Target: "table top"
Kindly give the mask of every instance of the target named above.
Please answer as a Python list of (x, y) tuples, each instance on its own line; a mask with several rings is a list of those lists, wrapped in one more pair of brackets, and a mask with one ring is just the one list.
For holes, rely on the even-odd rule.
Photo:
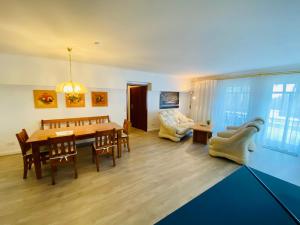
[(50, 137), (55, 137), (57, 136), (56, 132), (68, 131), (72, 131), (76, 138), (77, 137), (94, 134), (97, 131), (104, 131), (114, 129), (119, 130), (123, 129), (121, 126), (116, 123), (112, 122), (107, 123), (97, 124), (72, 127), (67, 127), (51, 129), (43, 130), (38, 130), (33, 133), (26, 142), (30, 143), (35, 142), (45, 141)]
[(193, 126), (193, 130), (203, 131), (208, 132), (212, 132), (212, 127), (208, 125), (204, 124), (196, 124)]
[[(157, 223), (157, 225), (179, 225), (183, 224), (196, 225), (200, 224), (219, 225), (223, 224), (238, 225), (252, 225), (256, 224), (273, 225), (294, 225), (298, 224), (285, 210), (276, 200), (258, 181), (244, 166), (217, 184), (172, 213)], [(282, 193), (287, 193), (285, 187), (284, 181), (278, 181), (281, 183), (279, 189), (280, 187)], [(276, 178), (266, 175), (271, 179), (276, 179)], [(299, 207), (297, 204), (298, 210), (299, 212)]]

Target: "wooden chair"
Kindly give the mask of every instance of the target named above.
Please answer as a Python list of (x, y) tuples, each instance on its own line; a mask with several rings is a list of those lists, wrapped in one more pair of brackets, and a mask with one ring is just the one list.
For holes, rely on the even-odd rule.
[(59, 119), (41, 120), (41, 128), (42, 130), (47, 129), (52, 129), (64, 127), (79, 126), (104, 123), (109, 123), (110, 121), (110, 119), (108, 115), (106, 116), (101, 116), (87, 117), (67, 118)]
[(73, 164), (75, 177), (76, 179), (78, 176), (76, 163), (77, 159), (77, 152), (75, 142), (75, 136), (73, 135), (68, 135), (70, 136), (65, 136), (50, 138), (48, 138), (49, 150), (49, 156), (51, 168), (52, 185), (53, 184), (54, 186), (55, 182), (55, 173), (57, 170), (57, 165), (60, 164), (71, 163)]
[(51, 129), (60, 128), (64, 126), (65, 125), (67, 128), (69, 125), (70, 124), (65, 124), (64, 125), (63, 121), (57, 120), (53, 119), (55, 120), (41, 120), (41, 128), (42, 130), (47, 129)]
[[(74, 125), (77, 126), (84, 126), (85, 125), (85, 121), (80, 119), (76, 120), (74, 120)], [(86, 122), (88, 122), (87, 120)]]
[(92, 156), (93, 162), (96, 162), (96, 166), (98, 173), (99, 171), (99, 156), (104, 155), (111, 155), (112, 157), (113, 162), (113, 166), (116, 166), (115, 157), (115, 138), (116, 132), (114, 128), (113, 130), (107, 131), (97, 131), (95, 135), (95, 141), (92, 146)]
[(129, 139), (129, 134), (130, 122), (126, 119), (124, 119), (123, 126), (123, 128), (121, 138), (121, 144), (123, 144), (124, 148), (127, 147), (128, 152), (130, 152)]
[(96, 124), (103, 123), (109, 123), (110, 121), (110, 119), (108, 115), (106, 116), (99, 116), (96, 120)]
[[(16, 136), (20, 146), (23, 158), (24, 170), (23, 175), (23, 179), (26, 179), (27, 177), (28, 170), (31, 169), (33, 162), (33, 158), (31, 146), (30, 144), (26, 142), (28, 139), (29, 138), (27, 133), (25, 129), (23, 129), (18, 133), (17, 132)], [(49, 153), (47, 149), (45, 148), (41, 148), (40, 151), (41, 161), (42, 161), (44, 165), (49, 157)]]

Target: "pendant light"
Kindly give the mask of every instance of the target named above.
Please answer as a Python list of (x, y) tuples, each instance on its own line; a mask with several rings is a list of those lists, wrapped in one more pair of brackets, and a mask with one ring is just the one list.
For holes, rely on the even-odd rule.
[(68, 96), (78, 97), (79, 94), (86, 93), (87, 91), (86, 87), (82, 84), (78, 82), (73, 82), (72, 75), (72, 61), (71, 54), (72, 48), (67, 48), (69, 55), (69, 81), (64, 82), (60, 83), (56, 86), (56, 92), (60, 93), (64, 93), (70, 95)]

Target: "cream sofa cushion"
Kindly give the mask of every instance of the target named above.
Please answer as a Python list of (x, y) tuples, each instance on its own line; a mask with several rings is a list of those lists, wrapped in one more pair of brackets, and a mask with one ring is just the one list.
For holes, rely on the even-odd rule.
[(159, 113), (160, 125), (160, 129), (159, 136), (161, 137), (168, 138), (174, 141), (180, 141), (181, 138), (187, 134), (191, 132), (191, 130), (194, 125), (194, 123), (192, 119), (188, 118), (176, 109), (171, 109), (169, 110), (164, 110)]

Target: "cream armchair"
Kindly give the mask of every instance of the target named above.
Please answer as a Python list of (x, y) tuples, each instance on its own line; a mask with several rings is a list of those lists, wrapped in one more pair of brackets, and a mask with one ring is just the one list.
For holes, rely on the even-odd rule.
[(229, 131), (238, 130), (245, 127), (250, 123), (254, 122), (260, 125), (263, 125), (265, 121), (264, 120), (263, 118), (259, 117), (255, 117), (255, 118), (239, 126), (227, 126), (227, 130)]
[(259, 125), (256, 123), (249, 123), (248, 125), (231, 136), (227, 138), (223, 137), (214, 137), (210, 139), (209, 146), (209, 154), (212, 156), (219, 157), (223, 157), (234, 161), (240, 164), (245, 164), (247, 163), (249, 151), (248, 150), (249, 143), (251, 142), (252, 138), (260, 129)]
[(175, 109), (172, 109), (168, 110), (164, 110), (159, 113), (160, 125), (159, 137), (167, 138), (173, 141), (177, 142), (181, 140), (181, 138), (188, 134), (192, 132), (192, 127), (194, 126), (194, 122), (192, 119), (188, 118), (181, 113), (177, 110)]
[[(247, 127), (247, 125), (254, 123), (258, 125), (258, 126), (262, 126), (264, 124), (264, 120), (262, 118), (258, 117), (255, 118), (245, 123), (240, 126), (228, 126), (226, 131), (219, 132), (218, 131), (217, 136), (225, 138), (228, 138), (232, 136), (236, 133), (243, 129), (243, 128)], [(248, 149), (250, 151), (254, 151), (256, 148), (255, 142), (254, 142), (253, 138), (252, 138), (249, 144)]]

